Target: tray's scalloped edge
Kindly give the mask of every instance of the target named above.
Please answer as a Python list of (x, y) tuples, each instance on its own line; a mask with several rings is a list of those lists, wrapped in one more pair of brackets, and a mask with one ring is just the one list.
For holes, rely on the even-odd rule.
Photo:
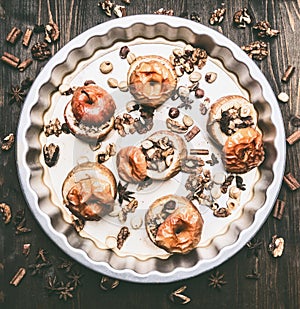
[[(50, 238), (64, 251), (79, 262), (94, 270), (116, 278), (136, 282), (169, 282), (195, 276), (218, 265), (239, 251), (248, 240), (252, 238), (265, 221), (271, 210), (275, 199), (279, 191), (284, 170), (285, 154), (285, 135), (280, 110), (276, 103), (276, 99), (266, 79), (258, 68), (239, 47), (219, 33), (202, 25), (175, 17), (163, 16), (140, 15), (123, 18), (121, 28), (115, 20), (97, 26), (88, 30), (71, 41), (54, 56), (44, 68), (42, 73), (36, 79), (28, 95), (21, 114), (17, 137), (17, 162), (19, 176), (24, 193), (32, 212)], [(67, 61), (72, 62), (72, 52), (76, 53), (88, 43), (90, 39), (96, 36), (104, 36), (113, 29), (117, 29), (121, 32), (138, 24), (149, 28), (159, 26), (183, 29), (194, 34), (194, 40), (203, 35), (209, 36), (214, 44), (223, 51), (224, 57), (218, 57), (229, 71), (233, 71), (237, 69), (224, 64), (226, 54), (230, 53), (235, 61), (232, 64), (241, 66), (242, 70), (246, 70), (253, 81), (251, 93), (251, 100), (255, 103), (260, 115), (259, 123), (265, 129), (263, 142), (268, 144), (267, 161), (261, 168), (268, 177), (263, 177), (255, 186), (254, 190), (264, 197), (254, 209), (249, 202), (245, 207), (244, 211), (249, 213), (252, 222), (248, 227), (241, 229), (238, 220), (234, 221), (234, 228), (238, 230), (237, 236), (232, 243), (217, 249), (217, 254), (211, 259), (200, 259), (190, 268), (178, 266), (167, 272), (152, 270), (146, 273), (140, 273), (135, 269), (115, 269), (106, 262), (97, 262), (86, 252), (81, 248), (76, 248), (70, 239), (74, 236), (68, 231), (67, 235), (56, 230), (51, 219), (39, 206), (39, 201), (45, 197), (37, 194), (32, 187), (32, 180), (39, 172), (40, 166), (33, 158), (40, 155), (41, 147), (37, 140), (29, 147), (28, 142), (43, 126), (42, 118), (31, 119), (35, 108), (47, 107), (48, 102), (40, 102), (40, 89), (51, 92), (58, 86), (51, 78), (56, 68), (65, 63), (70, 66)], [(153, 33), (148, 33), (147, 37), (158, 37)], [(152, 267), (155, 267), (156, 262), (152, 260)], [(247, 82), (240, 79), (239, 83)], [(47, 195), (47, 189), (43, 194)], [(271, 125), (272, 131), (268, 130)], [(276, 128), (272, 123), (276, 123)]]

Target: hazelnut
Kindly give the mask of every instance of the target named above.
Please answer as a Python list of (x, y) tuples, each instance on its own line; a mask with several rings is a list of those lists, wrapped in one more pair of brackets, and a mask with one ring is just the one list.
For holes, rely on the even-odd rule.
[(204, 90), (203, 89), (197, 88), (195, 91), (195, 97), (198, 98), (203, 98), (204, 96)]
[(110, 73), (113, 69), (113, 66), (111, 62), (109, 61), (105, 61), (101, 63), (99, 68), (101, 72), (101, 73), (106, 74)]
[(173, 119), (177, 118), (179, 116), (179, 112), (180, 113), (178, 108), (174, 107), (172, 107), (171, 109), (170, 107), (169, 113), (169, 117)]

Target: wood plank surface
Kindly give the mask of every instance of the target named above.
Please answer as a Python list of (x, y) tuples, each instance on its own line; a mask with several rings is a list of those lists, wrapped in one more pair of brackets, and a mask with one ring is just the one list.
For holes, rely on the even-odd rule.
[[(13, 218), (18, 210), (25, 209), (26, 225), (33, 231), (16, 236), (13, 222), (7, 225), (0, 221), (0, 308), (138, 308), (176, 308), (181, 306), (170, 301), (168, 294), (183, 285), (187, 286), (185, 293), (192, 301), (184, 306), (188, 308), (282, 308), (295, 309), (300, 307), (300, 189), (293, 192), (284, 184), (278, 197), (286, 202), (285, 212), (281, 221), (270, 216), (255, 237), (262, 242), (257, 258), (253, 252), (245, 247), (237, 254), (215, 269), (190, 279), (167, 284), (138, 284), (121, 281), (118, 287), (111, 291), (102, 291), (99, 286), (102, 276), (74, 262), (72, 269), (83, 274), (80, 286), (75, 290), (73, 298), (65, 302), (56, 295), (50, 295), (45, 288), (47, 277), (62, 265), (62, 259), (71, 260), (47, 236), (32, 215), (26, 203), (18, 180), (14, 147), (9, 151), (0, 151), (0, 203), (4, 202), (12, 206)], [(257, 21), (268, 20), (274, 28), (280, 30), (280, 35), (270, 41), (270, 54), (264, 61), (256, 62), (268, 80), (275, 94), (285, 92), (291, 97), (288, 103), (279, 103), (287, 136), (298, 128), (292, 126), (290, 120), (293, 115), (300, 115), (300, 79), (299, 75), (300, 63), (299, 50), (300, 0), (229, 0), (225, 1), (209, 0), (131, 0), (131, 4), (126, 6), (128, 15), (152, 13), (162, 7), (174, 10), (174, 15), (178, 16), (184, 12), (199, 14), (201, 23), (220, 31), (239, 46), (250, 43), (257, 38), (251, 28), (241, 29), (235, 28), (232, 23), (233, 14), (240, 8), (247, 7)], [(37, 39), (42, 39), (43, 35), (36, 35), (29, 48), (24, 48), (20, 42), (13, 46), (4, 41), (13, 25), (24, 30), (37, 24), (47, 24), (49, 17), (46, 0), (0, 0), (0, 55), (7, 51), (24, 59), (30, 56), (30, 48)], [(50, 0), (51, 12), (61, 31), (60, 40), (51, 46), (54, 53), (86, 29), (117, 17), (108, 17), (99, 8), (96, 0)], [(23, 74), (0, 62), (0, 139), (12, 132), (16, 133), (22, 104), (9, 103), (9, 92), (12, 86), (19, 85), (27, 77), (34, 79), (46, 63), (35, 61)], [(286, 172), (292, 172), (300, 182), (300, 142), (292, 146), (287, 146)], [(29, 266), (35, 263), (35, 256), (40, 248), (45, 249), (54, 265), (39, 274), (31, 275), (32, 270)], [(276, 259), (271, 257), (266, 248), (274, 233), (284, 237), (286, 243), (283, 256)], [(223, 1), (227, 10), (225, 18), (219, 27), (209, 25), (208, 19), (212, 10), (222, 6)], [(223, 273), (227, 283), (220, 289), (214, 289), (208, 286), (210, 274), (217, 272)], [(18, 287), (8, 284), (13, 276), (20, 267), (25, 267), (28, 272)], [(281, 78), (288, 65), (296, 66), (295, 72), (287, 83), (282, 83)], [(261, 277), (257, 280), (245, 278), (255, 266), (256, 260)], [(24, 243), (31, 243), (31, 252), (27, 258), (22, 253)], [(122, 4), (121, 0), (116, 0), (117, 4)]]

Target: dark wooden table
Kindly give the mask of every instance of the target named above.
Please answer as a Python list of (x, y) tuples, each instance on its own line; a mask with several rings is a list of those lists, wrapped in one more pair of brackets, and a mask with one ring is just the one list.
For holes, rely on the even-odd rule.
[[(169, 293), (184, 285), (188, 286), (184, 293), (192, 299), (186, 306), (192, 308), (300, 308), (300, 190), (292, 192), (286, 185), (282, 186), (279, 197), (287, 203), (282, 220), (278, 220), (270, 216), (256, 236), (262, 246), (254, 252), (245, 247), (240, 252), (216, 269), (185, 281), (166, 284), (135, 284), (122, 281), (116, 289), (104, 292), (99, 286), (102, 276), (76, 263), (70, 266), (71, 261), (47, 236), (32, 215), (24, 199), (17, 175), (14, 146), (10, 151), (0, 151), (0, 203), (4, 202), (10, 205), (12, 210), (12, 222), (6, 225), (0, 221), (0, 308), (169, 308), (180, 306), (172, 303), (168, 297)], [(266, 1), (252, 0), (227, 0), (224, 6), (227, 10), (224, 21), (219, 26), (210, 26), (208, 21), (211, 11), (221, 6), (222, 0), (171, 0), (167, 1), (131, 0), (131, 4), (126, 6), (128, 15), (152, 13), (162, 7), (169, 10), (174, 10), (174, 15), (196, 12), (200, 22), (217, 30), (222, 29), (224, 35), (240, 46), (256, 40), (256, 36), (251, 28), (237, 29), (232, 25), (233, 13), (244, 6), (254, 15), (256, 21), (268, 20), (275, 29), (280, 29), (280, 36), (269, 41), (270, 49), (269, 57), (257, 64), (268, 79), (276, 95), (283, 90), (291, 97), (288, 103), (279, 103), (283, 117), (287, 136), (298, 128), (291, 126), (290, 117), (299, 113), (300, 99), (299, 80), (300, 0), (270, 0)], [(13, 26), (24, 30), (37, 24), (44, 24), (48, 22), (47, 0), (12, 0), (8, 1), (0, 0), (0, 53), (9, 52), (23, 59), (30, 56), (30, 46), (43, 35), (35, 34), (28, 49), (24, 48), (19, 40), (13, 47), (4, 40)], [(91, 27), (116, 17), (108, 17), (97, 6), (97, 0), (50, 0), (53, 17), (62, 31), (59, 41), (53, 44), (51, 48), (54, 53), (79, 34)], [(46, 62), (35, 62), (22, 73), (0, 62), (0, 135), (1, 139), (10, 133), (16, 133), (17, 126), (22, 104), (9, 103), (11, 86), (18, 86), (27, 77), (34, 79)], [(45, 288), (47, 275), (57, 272), (62, 280), (67, 281), (73, 272), (82, 274), (79, 286), (72, 292), (74, 297), (64, 302), (55, 293), (51, 296)], [(292, 172), (300, 182), (300, 167), (299, 163), (300, 143), (287, 147), (286, 172)], [(285, 250), (283, 256), (276, 259), (270, 256), (267, 249), (270, 239), (275, 233), (285, 238)], [(41, 248), (47, 251), (47, 258), (53, 265), (31, 275), (34, 270), (31, 265), (35, 264), (36, 256)], [(32, 232), (16, 235), (14, 224), (19, 210), (25, 210), (26, 225)], [(209, 277), (217, 271), (224, 275), (225, 284), (220, 290), (209, 287)], [(17, 288), (9, 282), (20, 267), (26, 268), (27, 273)], [(281, 77), (289, 64), (295, 66), (295, 72), (287, 83), (281, 82)], [(256, 260), (260, 276), (257, 280), (245, 278), (255, 267)], [(26, 258), (22, 252), (25, 243), (31, 243), (31, 252)]]

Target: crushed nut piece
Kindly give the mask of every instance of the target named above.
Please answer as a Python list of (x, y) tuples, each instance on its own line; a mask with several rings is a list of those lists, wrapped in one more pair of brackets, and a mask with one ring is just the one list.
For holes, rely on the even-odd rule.
[(5, 203), (1, 203), (0, 206), (0, 213), (2, 214), (4, 223), (7, 224), (11, 221), (11, 210), (10, 206)]
[(272, 255), (274, 257), (278, 257), (282, 256), (284, 248), (284, 239), (281, 237), (276, 236), (278, 235), (274, 235), (273, 237), (272, 235), (272, 240), (268, 247), (268, 249)]
[(260, 41), (255, 41), (247, 45), (241, 47), (241, 49), (245, 51), (251, 59), (259, 60), (260, 61), (264, 59), (268, 56), (268, 47), (266, 42)]
[(127, 13), (126, 14), (126, 10), (125, 6), (117, 5), (116, 4), (113, 10), (114, 13), (117, 17), (122, 18), (120, 17), (125, 17)]
[(46, 143), (43, 148), (44, 159), (46, 164), (50, 167), (52, 167), (57, 163), (59, 156), (59, 146), (52, 143), (47, 146)]
[(120, 250), (122, 247), (126, 239), (129, 237), (130, 233), (128, 227), (124, 226), (124, 228), (123, 226), (117, 236), (117, 248)]
[(107, 16), (111, 17), (112, 13), (112, 10), (114, 5), (110, 0), (106, 0), (102, 2), (100, 1), (99, 0), (98, 6), (102, 8), (102, 9), (105, 13)]
[(15, 138), (13, 133), (10, 133), (9, 135), (3, 138), (1, 148), (4, 151), (8, 151), (13, 146)]
[(52, 55), (47, 43), (45, 42), (37, 42), (32, 46), (31, 51), (33, 58), (39, 61), (42, 61), (48, 59)]
[(277, 96), (278, 100), (282, 102), (283, 103), (287, 103), (289, 101), (289, 97), (288, 94), (287, 94), (284, 92), (280, 92)]
[(220, 24), (223, 21), (225, 13), (226, 13), (226, 8), (222, 7), (222, 8), (215, 9), (211, 15), (210, 19), (209, 20), (210, 25)]
[(53, 135), (57, 136), (57, 137), (62, 133), (62, 129), (61, 124), (58, 118), (54, 119), (56, 120), (50, 120), (48, 124), (44, 126), (44, 132), (47, 137)]
[(233, 21), (236, 26), (236, 27), (241, 28), (245, 28), (247, 24), (248, 25), (251, 24), (252, 20), (252, 18), (247, 9), (248, 8), (243, 8), (234, 13)]
[(272, 29), (270, 23), (267, 21), (261, 21), (259, 22), (253, 26), (253, 29), (258, 31), (258, 36), (261, 37), (267, 37), (271, 38), (277, 36), (278, 36), (279, 32), (280, 31)]
[(163, 8), (162, 8), (158, 9), (158, 10), (154, 12), (154, 14), (161, 15), (165, 15), (172, 16), (174, 15), (174, 11), (170, 9), (171, 10), (167, 10)]

